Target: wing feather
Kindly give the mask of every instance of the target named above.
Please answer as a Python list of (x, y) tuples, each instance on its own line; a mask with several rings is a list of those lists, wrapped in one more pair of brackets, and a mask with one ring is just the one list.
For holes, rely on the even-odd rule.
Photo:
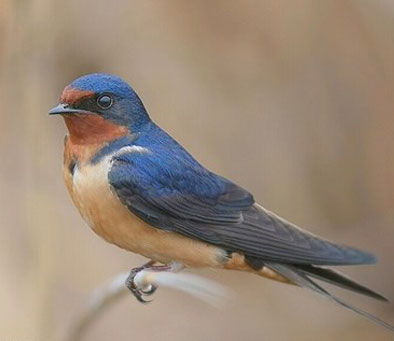
[(313, 235), (288, 222), (256, 204), (251, 194), (228, 180), (208, 171), (193, 160), (189, 154), (169, 159), (159, 155), (123, 154), (114, 158), (112, 167), (109, 173), (109, 181), (114, 191), (122, 202), (134, 213), (144, 220), (156, 227), (220, 246), (231, 252), (239, 252), (247, 256), (269, 261), (296, 264), (336, 265), (375, 263), (374, 255), (352, 248), (336, 244)]

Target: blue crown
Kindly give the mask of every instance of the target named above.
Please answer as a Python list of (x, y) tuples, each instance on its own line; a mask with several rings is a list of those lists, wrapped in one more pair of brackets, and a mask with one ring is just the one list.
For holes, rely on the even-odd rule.
[(70, 84), (71, 87), (83, 90), (93, 91), (97, 93), (105, 92), (109, 92), (121, 97), (126, 98), (132, 98), (136, 97), (136, 93), (129, 84), (119, 77), (114, 75), (102, 73), (94, 73), (79, 77)]

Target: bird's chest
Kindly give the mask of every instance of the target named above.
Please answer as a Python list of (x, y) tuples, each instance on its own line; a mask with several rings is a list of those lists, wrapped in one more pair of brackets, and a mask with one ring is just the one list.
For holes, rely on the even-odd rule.
[[(108, 241), (122, 248), (164, 263), (174, 260), (192, 266), (222, 266), (224, 251), (216, 247), (177, 234), (152, 227), (129, 211), (127, 207), (121, 203), (117, 196), (112, 190), (108, 181), (108, 173), (111, 168), (112, 156), (102, 158), (100, 162), (93, 164), (85, 161), (80, 157), (66, 144), (64, 162), (64, 178), (69, 192), (75, 205), (84, 219), (96, 233)], [(88, 155), (91, 153), (84, 150), (80, 155)]]
[(108, 182), (108, 173), (110, 169), (111, 163), (110, 159), (105, 159), (96, 164), (91, 164), (84, 162), (77, 161), (74, 155), (70, 160), (65, 157), (64, 168), (64, 177), (67, 188), (75, 205), (84, 219), (96, 233), (108, 240), (113, 233), (108, 233), (107, 226), (111, 226), (116, 223), (118, 212), (115, 207), (118, 200), (112, 191)]
[[(142, 230), (147, 228), (145, 223), (134, 215), (121, 203), (116, 195), (111, 189), (108, 179), (108, 174), (112, 165), (112, 159), (111, 155), (104, 157), (97, 163), (92, 163), (88, 162), (97, 150), (97, 148), (76, 147), (66, 143), (63, 173), (67, 188), (74, 203), (83, 218), (96, 233), (108, 241), (122, 247), (130, 249), (136, 252), (141, 252), (138, 248), (143, 235)], [(127, 248), (124, 244), (127, 239)]]

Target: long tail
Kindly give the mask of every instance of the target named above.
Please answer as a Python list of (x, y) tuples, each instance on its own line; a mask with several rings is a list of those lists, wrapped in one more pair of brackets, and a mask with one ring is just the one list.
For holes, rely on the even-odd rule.
[(356, 282), (345, 275), (339, 272), (332, 269), (318, 267), (311, 265), (297, 265), (296, 269), (311, 277), (318, 279), (354, 292), (382, 301), (388, 302), (387, 298)]
[(387, 301), (387, 299), (379, 294), (359, 284), (345, 276), (331, 269), (321, 268), (315, 267), (311, 265), (294, 265), (265, 262), (265, 266), (279, 274), (298, 286), (310, 289), (317, 293), (342, 306), (365, 317), (370, 320), (394, 332), (394, 326), (393, 326), (374, 316), (345, 302), (339, 298), (331, 294), (321, 287), (310, 278), (311, 277), (330, 283), (355, 292), (383, 301)]

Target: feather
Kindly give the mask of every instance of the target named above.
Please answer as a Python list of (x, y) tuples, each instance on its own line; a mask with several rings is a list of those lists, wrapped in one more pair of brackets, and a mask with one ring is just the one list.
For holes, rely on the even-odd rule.
[(388, 323), (371, 314), (353, 306), (345, 302), (341, 299), (333, 295), (321, 287), (309, 278), (305, 273), (305, 272), (292, 265), (275, 263), (270, 262), (266, 262), (265, 265), (272, 270), (287, 278), (292, 282), (300, 286), (301, 287), (310, 289), (316, 293), (356, 313), (393, 332), (394, 332), (394, 327)]
[[(329, 265), (347, 265), (375, 263), (374, 255), (352, 248), (336, 244), (313, 235), (279, 217), (255, 203), (252, 195), (241, 187), (220, 176), (208, 171), (196, 161), (185, 150), (158, 127), (152, 124), (147, 128), (150, 132), (142, 132), (137, 139), (133, 142), (141, 148), (149, 147), (150, 153), (124, 153), (114, 156), (112, 166), (108, 176), (111, 187), (123, 204), (132, 212), (146, 222), (160, 229), (174, 232), (221, 247), (230, 252), (238, 252), (250, 257), (282, 263)], [(150, 140), (149, 136), (155, 136), (155, 141)]]
[(322, 268), (310, 265), (297, 265), (296, 268), (300, 271), (309, 276), (326, 282), (358, 293), (381, 301), (388, 302), (387, 298), (356, 282), (338, 271), (332, 269)]

